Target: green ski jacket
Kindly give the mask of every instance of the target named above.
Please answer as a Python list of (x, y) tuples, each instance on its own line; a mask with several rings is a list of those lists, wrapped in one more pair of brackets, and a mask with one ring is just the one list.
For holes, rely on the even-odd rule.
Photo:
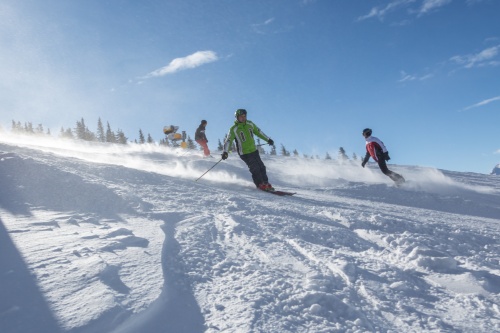
[(236, 120), (234, 125), (230, 129), (227, 136), (226, 140), (224, 144), (224, 152), (229, 152), (230, 148), (234, 140), (236, 144), (236, 149), (239, 155), (243, 155), (255, 152), (257, 148), (255, 144), (254, 135), (256, 135), (267, 142), (270, 138), (260, 130), (252, 121), (248, 120), (245, 122), (239, 122)]

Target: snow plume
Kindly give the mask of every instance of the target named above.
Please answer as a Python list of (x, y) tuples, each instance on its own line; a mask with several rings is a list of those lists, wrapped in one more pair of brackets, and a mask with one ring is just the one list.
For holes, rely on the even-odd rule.
[(148, 74), (143, 78), (157, 77), (175, 73), (182, 70), (195, 68), (208, 63), (218, 60), (216, 53), (212, 51), (198, 51), (188, 56), (181, 58), (177, 58), (173, 60), (166, 66), (156, 70)]
[(288, 182), (298, 186), (331, 186), (344, 181), (355, 182), (384, 182), (386, 177), (379, 172), (375, 172), (368, 168), (364, 169), (357, 164), (349, 161), (343, 163), (333, 160), (326, 160), (310, 159), (291, 157), (289, 159), (275, 158), (264, 156), (266, 165), (270, 171), (268, 171), (270, 178), (278, 178), (282, 181)]
[(488, 186), (478, 185), (474, 185), (458, 182), (457, 180), (453, 179), (446, 175), (441, 171), (434, 168), (414, 168), (411, 173), (411, 176), (407, 177), (408, 181), (407, 188), (416, 190), (425, 191), (432, 193), (449, 194), (457, 193), (457, 191), (470, 191), (485, 194), (492, 194), (498, 191)]
[[(301, 187), (312, 187), (351, 186), (357, 183), (379, 184), (392, 185), (392, 180), (383, 174), (375, 163), (368, 163), (366, 167), (362, 168), (359, 164), (352, 161), (341, 162), (334, 160), (314, 160), (299, 158), (287, 158), (289, 159), (266, 157), (264, 158), (270, 180), (274, 179)], [(419, 191), (425, 191), (433, 193), (452, 193), (458, 189), (483, 193), (491, 193), (491, 187), (475, 186), (460, 183), (443, 174), (443, 172), (433, 168), (418, 167), (412, 168), (408, 167), (404, 168), (399, 166), (389, 165), (389, 168), (393, 171), (402, 174), (408, 182), (404, 188)]]
[[(152, 144), (145, 144), (111, 145), (84, 141), (56, 139), (44, 136), (15, 135), (2, 133), (2, 141), (21, 146), (35, 149), (61, 156), (75, 158), (94, 163), (107, 164), (151, 172), (167, 176), (192, 179), (195, 174), (200, 175), (214, 164), (217, 160), (193, 160), (193, 156), (200, 156), (198, 152), (178, 149)], [(215, 171), (205, 178), (228, 183), (242, 181), (234, 175), (230, 175), (225, 171)]]

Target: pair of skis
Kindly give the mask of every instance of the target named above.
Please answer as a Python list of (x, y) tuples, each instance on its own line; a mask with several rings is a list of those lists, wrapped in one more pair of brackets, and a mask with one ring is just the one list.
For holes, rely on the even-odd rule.
[[(270, 191), (265, 191), (263, 192), (271, 193), (275, 195), (282, 196), (291, 196), (297, 193), (293, 192), (289, 192), (276, 190), (272, 190)], [(217, 162), (210, 168), (208, 170), (195, 180), (196, 181), (198, 181), (200, 179), (207, 173), (211, 170), (218, 164), (223, 160), (222, 158)]]
[(263, 190), (261, 191), (265, 192), (280, 196), (291, 196), (297, 193), (295, 192), (289, 192), (277, 190)]

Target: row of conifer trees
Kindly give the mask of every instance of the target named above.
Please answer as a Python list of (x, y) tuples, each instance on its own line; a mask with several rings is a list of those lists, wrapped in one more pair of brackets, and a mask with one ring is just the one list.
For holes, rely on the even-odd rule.
[[(127, 144), (128, 139), (120, 128), (116, 132), (111, 129), (109, 122), (106, 123), (106, 130), (100, 117), (98, 120), (96, 133), (90, 131), (83, 118), (76, 123), (75, 129), (70, 127), (64, 129), (62, 126), (59, 133), (59, 138), (73, 139), (106, 143)], [(50, 128), (45, 131), (42, 123), (35, 127), (30, 121), (21, 125), (21, 122), (12, 120), (12, 131), (18, 133), (22, 133), (38, 135), (51, 135)], [(149, 133), (146, 138), (143, 133), (142, 129), (139, 129), (139, 140), (134, 140), (135, 143), (143, 144), (148, 143), (152, 144), (155, 142)], [(285, 156), (292, 156), (299, 157), (299, 153), (296, 149), (291, 152), (287, 150), (283, 144), (281, 144), (280, 155)], [(340, 147), (338, 154), (338, 159), (344, 161), (349, 160), (344, 148)], [(199, 149), (189, 135), (186, 140), (187, 145), (187, 149)], [(172, 146), (178, 146), (175, 142), (171, 142), (166, 138), (159, 141), (159, 145)], [(268, 154), (261, 145), (260, 138), (257, 141), (259, 152), (262, 154)], [(275, 146), (270, 146), (270, 155), (279, 155)], [(320, 156), (309, 155), (303, 154), (304, 158), (320, 159)], [(224, 146), (219, 138), (217, 150), (222, 151)], [(327, 151), (325, 159), (333, 159)], [(356, 154), (353, 154), (352, 159), (357, 160)]]

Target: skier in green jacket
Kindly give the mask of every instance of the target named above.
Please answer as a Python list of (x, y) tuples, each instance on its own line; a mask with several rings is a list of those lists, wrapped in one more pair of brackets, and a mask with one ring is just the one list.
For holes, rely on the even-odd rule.
[(270, 145), (274, 145), (274, 141), (265, 134), (251, 121), (247, 119), (247, 111), (244, 109), (238, 109), (235, 113), (235, 123), (230, 129), (224, 144), (222, 158), (224, 160), (228, 158), (228, 152), (234, 140), (236, 144), (236, 149), (240, 157), (247, 165), (251, 173), (254, 184), (260, 189), (266, 191), (274, 191), (274, 189), (268, 181), (268, 179), (265, 166), (261, 159), (260, 155), (255, 143), (254, 136), (255, 135), (267, 142)]

